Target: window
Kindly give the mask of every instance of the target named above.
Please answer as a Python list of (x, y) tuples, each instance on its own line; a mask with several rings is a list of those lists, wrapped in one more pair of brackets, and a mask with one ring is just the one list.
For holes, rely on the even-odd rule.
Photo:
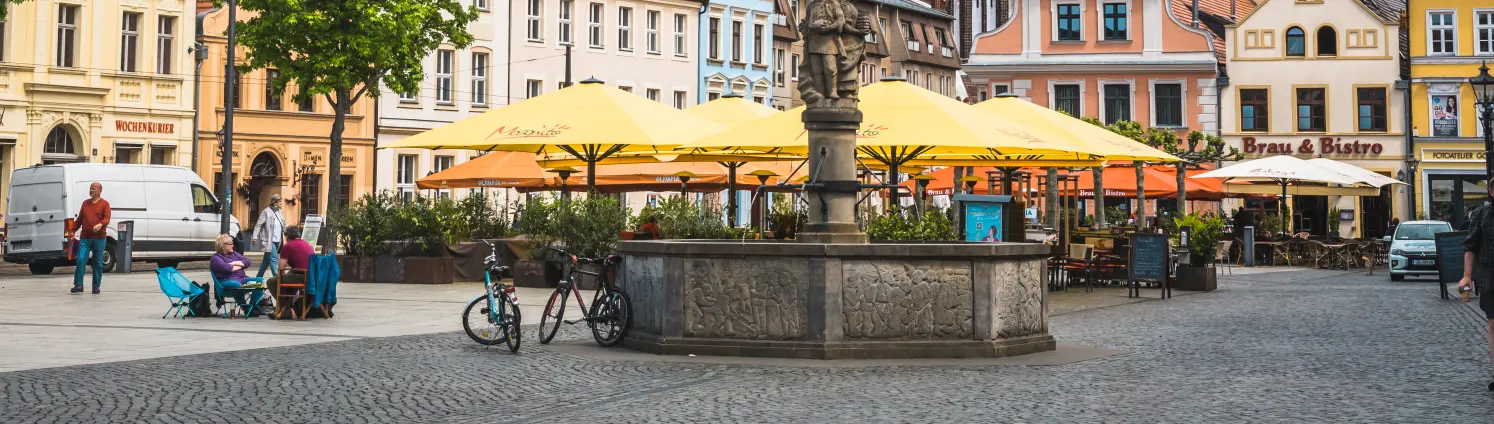
[(766, 100), (764, 96), (754, 96), (753, 98), (755, 103), (761, 104), (765, 104)]
[(911, 51), (919, 51), (921, 46), (921, 45), (916, 35), (910, 22), (902, 21), (901, 24), (904, 35), (905, 34), (907, 45), (907, 49)]
[(1072, 117), (1082, 117), (1081, 96), (1081, 92), (1080, 86), (1075, 84), (1054, 85), (1054, 109), (1063, 112)]
[(660, 93), (660, 89), (646, 89), (645, 97), (650, 100), (655, 101), (659, 100)]
[(305, 217), (309, 215), (320, 215), (321, 177), (323, 176), (319, 174), (302, 174), (300, 201), (301, 218), (304, 222)]
[(418, 155), (398, 155), (397, 162), (397, 179), (396, 183), (398, 195), (406, 200), (412, 200), (414, 195)]
[(631, 27), (632, 8), (628, 7), (618, 7), (618, 49), (625, 51), (632, 51)]
[(633, 87), (627, 86), (619, 86), (618, 88), (623, 91), (630, 93), (633, 93)]
[(935, 28), (935, 37), (941, 48), (941, 55), (944, 57), (953, 57), (953, 45), (948, 36), (948, 32), (941, 28)]
[(1107, 3), (1103, 5), (1103, 23), (1104, 27), (1103, 40), (1110, 41), (1122, 41), (1128, 39), (1127, 3)]
[(1305, 56), (1305, 31), (1298, 27), (1289, 27), (1285, 34), (1285, 40), (1286, 56), (1293, 57), (1300, 57)]
[(674, 100), (673, 98), (674, 107), (678, 109), (684, 109), (686, 105), (686, 93), (683, 91), (674, 91), (673, 94)]
[(339, 194), (338, 203), (339, 209), (345, 209), (349, 207), (352, 196), (352, 180), (353, 176), (349, 175), (341, 175), (339, 178)]
[(488, 103), (488, 86), (487, 82), (488, 66), (488, 53), (473, 53), (472, 58), (471, 81), (471, 103), (476, 106), (486, 106)]
[(1241, 131), (1269, 132), (1269, 120), (1268, 105), (1269, 101), (1268, 90), (1264, 89), (1243, 89), (1239, 90), (1240, 101)]
[(58, 11), (56, 66), (63, 67), (73, 67), (75, 62), (75, 52), (77, 37), (77, 17), (79, 6), (75, 5), (61, 4)]
[[(218, 209), (216, 199), (207, 188), (196, 184), (191, 184), (194, 212), (199, 213), (218, 213)], [(219, 178), (221, 178), (221, 173), (216, 173)], [(221, 181), (216, 178), (215, 181)]]
[(1057, 41), (1078, 41), (1082, 40), (1081, 4), (1060, 4), (1056, 6), (1057, 8)]
[(888, 21), (886, 17), (879, 17), (878, 19), (880, 31), (876, 33), (881, 34), (888, 34), (887, 29), (888, 31)]
[(489, 11), (489, 5), (488, 0), (474, 0), (474, 5), (478, 10), (483, 11)]
[(677, 56), (687, 56), (686, 47), (686, 39), (687, 16), (683, 14), (674, 14), (674, 54)]
[(131, 164), (136, 163), (136, 158), (140, 152), (140, 146), (131, 146), (117, 145), (115, 149), (114, 163), (121, 164)]
[(1184, 127), (1183, 116), (1183, 91), (1182, 84), (1170, 83), (1168, 84), (1157, 84), (1153, 85), (1154, 126), (1161, 127)]
[(713, 101), (719, 99), (721, 94), (717, 92), (709, 92), (708, 95), (708, 101)]
[(1113, 124), (1119, 121), (1126, 120), (1131, 120), (1130, 106), (1131, 98), (1131, 86), (1126, 84), (1107, 84), (1103, 86), (1104, 102), (1104, 122), (1107, 124)]
[(925, 71), (923, 81), (923, 87), (926, 89), (933, 89), (932, 85), (934, 84), (933, 74)]
[(777, 87), (785, 87), (785, 50), (776, 48), (774, 50), (774, 63), (775, 71), (774, 80)]
[[(432, 171), (434, 173), (439, 173), (453, 166), (454, 157), (450, 156), (434, 156)], [(436, 195), (439, 198), (446, 198), (450, 197), (450, 189), (438, 189)]]
[(709, 18), (708, 37), (708, 57), (711, 59), (720, 60), (720, 55), (719, 47), (720, 45), (720, 18), (716, 17)]
[(151, 150), (150, 164), (157, 165), (174, 165), (173, 161), (171, 160), (174, 155), (174, 149), (169, 147), (153, 147)]
[(740, 21), (733, 21), (732, 24), (731, 44), (732, 62), (742, 62), (742, 34), (744, 23)]
[(918, 85), (917, 80), (918, 73), (913, 70), (905, 70), (905, 78), (909, 84)]
[(572, 42), (571, 15), (572, 11), (572, 0), (559, 0), (558, 13), (558, 39), (560, 44), (569, 46)]
[(437, 55), (436, 78), (437, 82), (436, 86), (437, 102), (448, 104), (452, 102), (453, 79), (452, 75), (454, 56), (454, 52), (449, 50), (439, 50)]
[[(796, 53), (791, 54), (790, 73), (792, 80), (798, 81), (799, 75), (800, 54)], [(884, 69), (883, 77), (885, 77), (885, 71)]]
[(528, 41), (537, 42), (542, 41), (542, 16), (543, 0), (526, 0), (526, 14), (527, 18), (526, 33), (526, 37)]
[(1325, 88), (1298, 88), (1296, 92), (1297, 100), (1297, 131), (1326, 131), (1325, 114)]
[(6, 56), (7, 51), (6, 32), (8, 22), (0, 19), (0, 61), (4, 61)]
[(121, 29), (120, 70), (124, 72), (135, 72), (138, 55), (139, 21), (141, 16), (139, 13), (133, 13), (127, 12), (123, 14)]
[(591, 3), (589, 6), (588, 19), (588, 38), (589, 46), (593, 48), (603, 48), (602, 28), (601, 27), (603, 11), (603, 4), (599, 3)]
[(1428, 12), (1428, 55), (1456, 55), (1456, 41), (1455, 12), (1449, 11)]
[(1387, 131), (1386, 88), (1357, 88), (1356, 96), (1358, 109), (1357, 114), (1359, 131)]
[[(176, 18), (171, 16), (159, 16), (158, 21), (157, 66), (157, 74), (171, 74), (174, 55), (174, 33)], [(3, 31), (3, 26), (0, 26), (0, 31)]]
[(243, 74), (234, 69), (234, 80), (232, 96), (232, 103), (234, 108), (237, 109), (242, 108), (241, 101), (242, 97), (241, 93), (244, 85)]
[[(989, 93), (993, 96), (1003, 94), (1010, 92), (1009, 86), (1004, 84), (999, 84), (995, 85), (992, 85)], [(983, 97), (982, 100), (986, 100)]]
[(661, 15), (659, 11), (647, 10), (646, 27), (647, 32), (646, 37), (646, 44), (647, 52), (651, 54), (659, 54), (660, 50), (659, 30)]
[(542, 81), (540, 80), (530, 79), (526, 81), (526, 98), (533, 98), (538, 96), (542, 94)]
[(62, 127), (58, 126), (53, 128), (49, 133), (45, 141), (44, 148), (44, 153), (74, 155), (76, 151), (73, 140), (70, 133)]
[(1317, 48), (1316, 52), (1317, 56), (1336, 56), (1338, 51), (1338, 40), (1334, 28), (1327, 26), (1323, 26), (1318, 29), (1316, 35), (1316, 40)]
[(265, 110), (273, 110), (275, 111), (282, 110), (283, 97), (281, 92), (274, 87), (276, 80), (280, 79), (280, 72), (275, 69), (267, 69), (265, 72), (264, 90), (265, 96)]
[[(314, 95), (307, 92), (304, 87), (299, 89), (299, 94), (296, 100), (298, 104), (298, 110), (304, 112), (312, 112), (314, 108), (313, 102), (314, 98)], [(409, 97), (411, 101), (415, 100), (415, 94), (410, 94)], [(404, 100), (404, 94), (401, 94), (401, 100)]]
[(1475, 43), (1475, 54), (1484, 55), (1494, 54), (1494, 11), (1476, 11), (1474, 28), (1476, 36)]
[(766, 58), (764, 52), (765, 44), (764, 40), (765, 26), (761, 24), (754, 24), (753, 31), (753, 39), (754, 47), (753, 52), (754, 58), (753, 63), (760, 65), (766, 65)]

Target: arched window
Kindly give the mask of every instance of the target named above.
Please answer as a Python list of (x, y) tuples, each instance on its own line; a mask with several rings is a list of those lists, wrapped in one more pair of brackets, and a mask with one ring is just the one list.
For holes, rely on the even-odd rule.
[(46, 139), (43, 153), (76, 155), (73, 137), (64, 127), (58, 126), (51, 130)]
[(1305, 56), (1305, 31), (1299, 27), (1289, 27), (1286, 32), (1285, 37), (1286, 56), (1293, 57), (1300, 57)]
[(1337, 42), (1336, 32), (1333, 27), (1323, 26), (1318, 29), (1316, 34), (1317, 56), (1337, 56)]

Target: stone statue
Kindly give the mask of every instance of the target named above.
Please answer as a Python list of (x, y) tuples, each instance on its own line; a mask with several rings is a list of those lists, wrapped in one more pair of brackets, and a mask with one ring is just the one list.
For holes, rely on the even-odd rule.
[(808, 5), (808, 13), (801, 27), (807, 29), (804, 36), (806, 59), (800, 66), (800, 96), (810, 108), (831, 106), (826, 100), (856, 100), (860, 82), (860, 67), (865, 55), (865, 36), (873, 32), (869, 17), (863, 13), (849, 0), (811, 0)]

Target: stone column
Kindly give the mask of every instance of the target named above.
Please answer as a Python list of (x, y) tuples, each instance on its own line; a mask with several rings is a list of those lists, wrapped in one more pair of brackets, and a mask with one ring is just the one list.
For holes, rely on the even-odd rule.
[(860, 184), (856, 179), (856, 133), (862, 120), (862, 114), (856, 107), (856, 100), (836, 99), (832, 107), (808, 108), (801, 116), (808, 132), (809, 160), (807, 171), (812, 179), (805, 189), (808, 202), (808, 221), (795, 239), (807, 243), (868, 243), (868, 236), (859, 229), (855, 220), (854, 209)]

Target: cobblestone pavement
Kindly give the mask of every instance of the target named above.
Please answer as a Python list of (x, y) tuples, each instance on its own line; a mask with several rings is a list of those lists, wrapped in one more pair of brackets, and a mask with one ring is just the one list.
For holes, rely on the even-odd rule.
[[(458, 332), (377, 338), (123, 362), (0, 373), (0, 422), (395, 422), (399, 423), (612, 422), (909, 422), (1202, 423), (1227, 422), (1338, 423), (1494, 423), (1494, 396), (1483, 389), (1489, 377), (1479, 318), (1469, 304), (1436, 299), (1436, 286), (1427, 282), (1390, 283), (1386, 277), (1327, 271), (1294, 271), (1223, 278), (1217, 292), (1068, 313), (1051, 319), (1052, 332), (1061, 342), (1123, 349), (1127, 354), (1060, 366), (877, 366), (834, 368), (704, 364), (662, 361), (603, 361), (570, 355), (535, 343), (532, 327), (521, 354), (477, 347)], [(560, 336), (571, 343), (586, 343), (578, 326)]]

